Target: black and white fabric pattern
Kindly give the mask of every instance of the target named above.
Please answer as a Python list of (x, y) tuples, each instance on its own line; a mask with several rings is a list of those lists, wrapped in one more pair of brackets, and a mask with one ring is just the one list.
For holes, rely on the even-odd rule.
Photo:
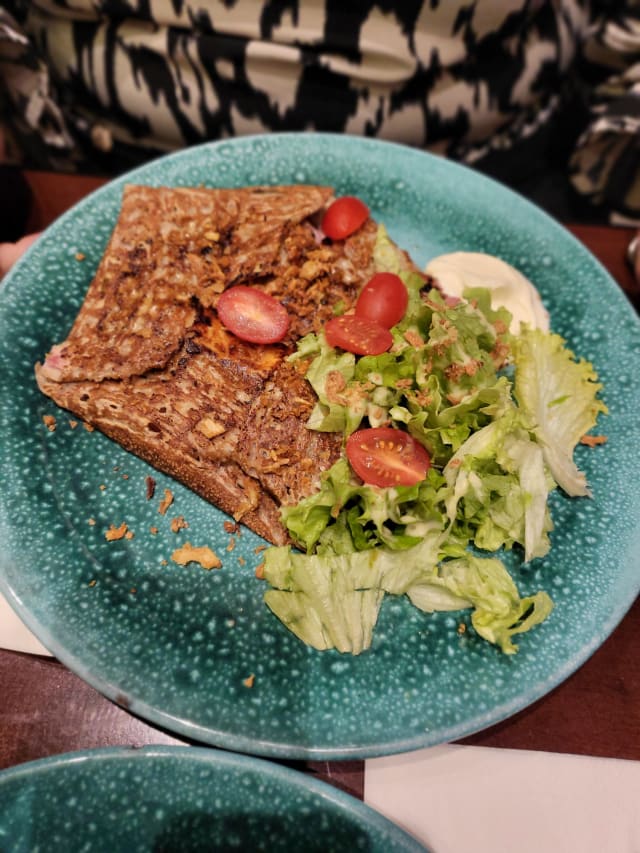
[(513, 147), (553, 122), (579, 90), (593, 96), (593, 120), (585, 125), (570, 164), (574, 187), (596, 204), (606, 203), (626, 216), (640, 215), (640, 199), (626, 194), (620, 202), (611, 196), (617, 163), (628, 163), (636, 153), (640, 118), (636, 60), (640, 39), (640, 13), (637, 2), (578, 0), (405, 0), (401, 4), (386, 0), (209, 0), (13, 0), (0, 7), (0, 72), (5, 130), (14, 156), (34, 167), (115, 174), (157, 155), (207, 140), (279, 130), (330, 131), (389, 139), (425, 149), (473, 165)]

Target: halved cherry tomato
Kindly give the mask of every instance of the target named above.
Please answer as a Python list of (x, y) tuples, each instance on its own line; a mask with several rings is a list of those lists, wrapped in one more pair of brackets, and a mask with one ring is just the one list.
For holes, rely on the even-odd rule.
[(369, 216), (369, 208), (359, 199), (352, 196), (344, 196), (337, 199), (329, 206), (322, 219), (321, 228), (322, 232), (332, 240), (343, 240), (352, 234), (363, 225)]
[(352, 353), (362, 355), (378, 355), (389, 350), (393, 342), (393, 338), (390, 331), (379, 324), (365, 318), (354, 315), (343, 315), (330, 319), (325, 325), (324, 329), (327, 342), (331, 346), (340, 348)]
[(402, 279), (396, 273), (382, 272), (376, 274), (370, 279), (361, 292), (356, 304), (355, 311), (356, 315), (372, 320), (387, 328), (391, 328), (402, 319), (406, 311), (408, 302), (408, 291)]
[(366, 484), (382, 487), (408, 486), (417, 484), (425, 478), (430, 466), (430, 457), (425, 448), (408, 433), (387, 427), (361, 429), (351, 434), (346, 443), (346, 455), (354, 470)]
[(217, 303), (217, 313), (223, 325), (241, 339), (252, 343), (267, 344), (279, 342), (285, 337), (290, 325), (290, 319), (285, 307), (271, 295), (253, 287), (237, 285), (223, 292)]

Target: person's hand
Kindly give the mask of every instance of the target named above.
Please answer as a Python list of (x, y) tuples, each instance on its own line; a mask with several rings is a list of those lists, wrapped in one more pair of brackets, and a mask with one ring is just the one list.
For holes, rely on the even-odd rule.
[(34, 233), (25, 236), (15, 243), (0, 243), (0, 279), (3, 278), (17, 260), (38, 237), (40, 233)]

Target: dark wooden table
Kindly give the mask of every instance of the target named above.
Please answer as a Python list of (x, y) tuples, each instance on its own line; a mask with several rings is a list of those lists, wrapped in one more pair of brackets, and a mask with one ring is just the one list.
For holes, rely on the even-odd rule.
[[(639, 598), (609, 639), (576, 673), (539, 701), (504, 722), (465, 739), (463, 743), (497, 747), (538, 750), (640, 760), (640, 602)], [(168, 733), (146, 723), (105, 698), (54, 659), (0, 650), (0, 769), (26, 761), (75, 750), (107, 746), (185, 743)], [(71, 205), (104, 182), (98, 178), (62, 176), (33, 172), (26, 174), (34, 199), (29, 223), (32, 230), (40, 230)], [(607, 268), (636, 307), (640, 310), (640, 290), (625, 261), (625, 250), (633, 231), (604, 226), (567, 226)], [(363, 796), (364, 762), (291, 762), (292, 766), (305, 770), (359, 797)]]

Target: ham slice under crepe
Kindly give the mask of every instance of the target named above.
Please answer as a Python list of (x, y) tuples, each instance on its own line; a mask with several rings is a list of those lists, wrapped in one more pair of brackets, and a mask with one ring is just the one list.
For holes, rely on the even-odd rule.
[[(333, 198), (332, 189), (314, 186), (260, 187), (236, 189), (157, 188), (125, 186), (119, 218), (87, 295), (66, 340), (53, 346), (44, 363), (36, 366), (37, 382), (43, 393), (160, 470), (171, 475), (271, 542), (282, 544), (289, 541), (280, 519), (280, 506), (294, 504), (319, 488), (321, 474), (340, 454), (341, 435), (311, 432), (305, 425), (316, 397), (297, 367), (285, 360), (298, 338), (311, 331), (319, 331), (340, 302), (348, 310), (373, 272), (372, 254), (377, 228), (371, 219), (349, 239), (333, 243), (320, 242), (313, 220)], [(267, 346), (245, 343), (223, 328), (214, 309), (221, 292), (237, 284), (254, 286), (272, 294), (286, 306), (292, 319), (288, 337), (280, 344)]]

